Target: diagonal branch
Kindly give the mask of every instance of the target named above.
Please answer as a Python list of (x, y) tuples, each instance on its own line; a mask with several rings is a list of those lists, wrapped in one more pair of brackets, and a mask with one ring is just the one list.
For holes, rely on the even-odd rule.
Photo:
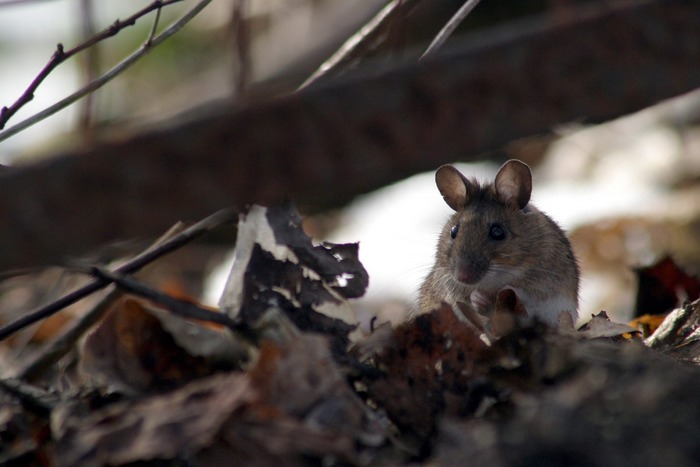
[(254, 333), (246, 323), (234, 320), (225, 313), (213, 311), (203, 308), (192, 302), (175, 298), (167, 294), (154, 289), (127, 275), (116, 273), (100, 267), (95, 267), (90, 270), (93, 276), (100, 280), (112, 282), (121, 290), (152, 301), (164, 307), (173, 314), (185, 318), (214, 323), (223, 325), (251, 341), (255, 341)]
[(140, 48), (102, 76), (89, 83), (79, 90), (55, 104), (8, 129), (0, 133), (0, 142), (1, 142), (46, 118), (69, 106), (81, 98), (105, 85), (132, 65), (143, 56), (150, 52), (153, 48), (166, 40), (177, 32), (191, 20), (209, 4), (213, 0), (201, 0), (200, 2), (160, 34), (144, 43)]
[(303, 89), (332, 73), (336, 73), (363, 55), (370, 49), (375, 46), (377, 41), (391, 28), (394, 21), (415, 6), (418, 0), (392, 0), (355, 34), (351, 37), (327, 60), (300, 86), (298, 90)]
[[(16, 374), (16, 378), (28, 381), (34, 381), (55, 364), (73, 348), (76, 342), (110, 310), (113, 305), (123, 294), (121, 290), (113, 288), (96, 303), (92, 308), (75, 320), (59, 335), (53, 339), (30, 359)], [(150, 251), (179, 234), (185, 229), (179, 222), (144, 251)]]
[(123, 20), (117, 20), (110, 26), (94, 36), (72, 48), (66, 51), (63, 45), (59, 43), (54, 53), (49, 61), (34, 79), (23, 93), (11, 106), (0, 109), (0, 129), (3, 129), (9, 120), (20, 109), (34, 98), (34, 93), (49, 74), (63, 62), (80, 52), (94, 45), (99, 42), (115, 35), (123, 29), (134, 25), (138, 19), (154, 10), (159, 10), (164, 6), (184, 1), (182, 0), (155, 0), (154, 2)]
[(478, 4), (481, 0), (467, 0), (436, 36), (421, 57), (421, 59), (433, 53), (441, 47), (447, 39), (456, 29), (461, 23)]
[[(231, 222), (237, 218), (233, 210), (222, 210), (208, 217), (185, 230), (171, 239), (152, 249), (145, 252), (119, 267), (114, 271), (120, 274), (134, 273), (160, 257), (177, 249), (197, 237), (221, 225)], [(98, 278), (53, 302), (25, 315), (0, 329), (0, 341), (16, 332), (32, 324), (50, 316), (96, 291), (108, 286), (112, 282), (104, 278)]]

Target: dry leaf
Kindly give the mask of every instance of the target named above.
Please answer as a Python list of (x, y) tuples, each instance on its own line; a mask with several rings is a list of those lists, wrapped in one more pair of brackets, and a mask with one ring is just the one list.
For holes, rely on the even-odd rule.
[(473, 401), (468, 398), (469, 386), (477, 362), (487, 354), (489, 348), (472, 326), (460, 320), (449, 306), (443, 305), (442, 309), (418, 316), (413, 320), (398, 327), (386, 349), (377, 358), (377, 366), (385, 372), (385, 377), (367, 381), (369, 397), (387, 412), (392, 420), (404, 431), (424, 442), (434, 429), (438, 416), (445, 407), (447, 393), (464, 396), (455, 402), (455, 411), (468, 410)]
[(232, 418), (222, 431), (221, 442), (200, 452), (197, 457), (197, 465), (204, 467), (218, 467), (222, 465), (261, 467), (297, 466), (322, 465), (332, 459), (336, 463), (342, 465), (358, 465), (357, 447), (353, 439), (335, 432), (309, 426), (301, 421), (287, 417), (280, 417), (262, 422), (251, 420), (245, 416)]
[(252, 399), (254, 393), (247, 375), (233, 373), (216, 375), (192, 382), (177, 390), (167, 394), (148, 397), (135, 402), (116, 403), (98, 411), (66, 428), (56, 445), (56, 457), (58, 465), (66, 466), (87, 465), (119, 465), (127, 463), (160, 459), (170, 460), (180, 456), (189, 456), (215, 442), (223, 426), (236, 410)]
[(331, 356), (326, 337), (305, 334), (283, 346), (267, 342), (262, 345), (259, 358), (250, 375), (259, 395), (250, 409), (260, 415), (262, 419), (273, 419), (282, 416), (303, 420), (306, 425), (324, 431), (359, 439), (366, 439), (368, 429), (377, 429), (372, 423), (373, 418), (362, 402), (349, 387), (344, 377)]
[[(298, 307), (313, 306), (316, 311), (322, 311), (330, 317), (354, 325), (356, 321), (354, 314), (345, 299), (357, 298), (363, 295), (368, 283), (368, 274), (357, 258), (358, 244), (336, 245), (329, 244), (313, 245), (311, 240), (303, 231), (298, 213), (289, 206), (274, 208), (254, 206), (239, 222), (234, 263), (219, 304), (222, 310), (233, 316), (253, 313), (250, 309), (253, 294), (263, 289), (273, 291)], [(262, 308), (268, 308), (272, 303), (263, 303)]]
[(650, 267), (637, 269), (638, 283), (638, 289), (635, 308), (635, 316), (641, 316), (647, 314), (663, 314), (679, 306), (685, 301), (694, 301), (700, 297), (700, 279), (689, 275), (678, 266), (671, 257), (667, 256)]
[(626, 324), (611, 322), (605, 311), (601, 311), (598, 315), (593, 316), (591, 320), (580, 328), (577, 334), (581, 337), (589, 339), (622, 337), (626, 334), (636, 335), (640, 333), (634, 328)]
[(47, 422), (25, 410), (17, 401), (9, 401), (3, 393), (0, 399), (0, 465), (26, 465), (47, 466), (51, 465), (46, 450), (50, 435)]
[(290, 206), (274, 208), (254, 207), (240, 220), (233, 265), (220, 302), (221, 309), (231, 316), (254, 325), (271, 308), (282, 310), (299, 329), (330, 336), (333, 353), (340, 358), (345, 354), (349, 343), (349, 335), (358, 322), (347, 299), (357, 297), (363, 294), (368, 282), (367, 274), (357, 257), (357, 245), (313, 245), (310, 238), (303, 232), (299, 215)]
[(637, 318), (629, 322), (628, 324), (639, 332), (640, 332), (643, 338), (647, 338), (653, 334), (659, 327), (665, 319), (667, 315), (645, 315)]
[[(217, 367), (215, 362), (211, 362), (200, 356), (194, 355), (178, 344), (171, 333), (165, 328), (156, 314), (161, 314), (162, 310), (157, 311), (146, 302), (130, 297), (125, 297), (117, 302), (103, 319), (96, 329), (87, 336), (83, 345), (80, 366), (81, 374), (90, 381), (97, 385), (129, 392), (135, 392), (171, 388), (195, 378), (209, 374)], [(167, 320), (173, 329), (172, 322), (183, 319), (176, 317)], [(212, 331), (202, 328), (201, 333)], [(198, 326), (191, 323), (183, 326)]]

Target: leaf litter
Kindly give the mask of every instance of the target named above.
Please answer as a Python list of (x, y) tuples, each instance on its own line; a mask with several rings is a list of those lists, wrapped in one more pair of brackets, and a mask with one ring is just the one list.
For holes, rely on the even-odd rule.
[[(502, 291), (493, 316), (484, 323), (466, 308), (456, 311), (447, 306), (397, 325), (382, 322), (366, 333), (357, 328), (351, 300), (363, 295), (370, 278), (358, 258), (358, 245), (314, 244), (301, 227), (301, 218), (291, 206), (272, 208), (254, 207), (239, 220), (234, 263), (217, 311), (229, 318), (207, 321), (205, 313), (187, 317), (172, 308), (174, 301), (127, 294), (118, 299), (82, 342), (78, 358), (35, 385), (21, 379), (4, 379), (0, 385), (0, 462), (18, 465), (302, 465), (615, 465), (697, 465), (699, 461), (700, 377), (700, 302), (688, 302), (668, 315), (667, 321), (643, 342), (636, 327), (611, 322), (603, 311), (578, 330), (565, 321), (555, 330), (530, 319), (514, 292)], [(684, 276), (685, 291), (694, 285)]]

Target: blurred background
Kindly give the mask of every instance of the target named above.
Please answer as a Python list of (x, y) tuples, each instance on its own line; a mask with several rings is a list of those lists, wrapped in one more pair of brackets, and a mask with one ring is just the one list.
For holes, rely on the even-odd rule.
[[(591, 125), (564, 122), (546, 137), (518, 141), (498, 152), (484, 155), (486, 162), (459, 165), (463, 173), (491, 180), (502, 162), (514, 156), (527, 162), (535, 169), (533, 202), (561, 224), (570, 234), (583, 271), (581, 314), (584, 318), (603, 309), (619, 320), (631, 318), (637, 289), (633, 268), (649, 265), (668, 254), (693, 275), (700, 269), (700, 93), (692, 93), (605, 124)], [(233, 105), (250, 105), (293, 92), (331, 55), (389, 2), (376, 0), (249, 0), (236, 2), (212, 1), (191, 23), (89, 97), (1, 142), (0, 164), (20, 166), (96, 140), (128, 133), (215, 100), (230, 100)], [(305, 227), (316, 239), (338, 242), (360, 242), (360, 258), (370, 274), (370, 290), (355, 308), (365, 316), (377, 314), (398, 322), (415, 300), (417, 287), (431, 266), (438, 232), (450, 212), (438, 194), (431, 171), (359, 198), (346, 207), (307, 218)], [(99, 2), (90, 0), (0, 1), (0, 106), (12, 105), (46, 64), (60, 41), (67, 50), (149, 4), (144, 1)], [(14, 116), (7, 128), (48, 107), (104, 73), (145, 42), (153, 30), (154, 12), (61, 65), (41, 84), (32, 101)], [(368, 63), (379, 66), (417, 59), (463, 1), (415, 1), (399, 25), (342, 71)], [(208, 303), (216, 304), (231, 265), (230, 245), (200, 244), (172, 256), (154, 268), (152, 282), (173, 285)], [(521, 2), (490, 0), (478, 5), (455, 33), (455, 39), (501, 24), (536, 15), (566, 16), (571, 8), (591, 2), (580, 0), (548, 0)], [(0, 302), (3, 312), (26, 310), (49, 300), (84, 279), (56, 270), (4, 280)], [(184, 0), (163, 8), (156, 30), (161, 31), (197, 2)]]

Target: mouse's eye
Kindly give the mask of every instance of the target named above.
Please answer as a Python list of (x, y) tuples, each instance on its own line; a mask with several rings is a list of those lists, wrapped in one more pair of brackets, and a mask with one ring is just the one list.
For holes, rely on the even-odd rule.
[(506, 232), (504, 228), (500, 225), (498, 224), (494, 224), (490, 227), (489, 234), (488, 232), (489, 238), (490, 238), (494, 240), (504, 240), (506, 237)]
[(450, 231), (450, 235), (452, 239), (455, 239), (458, 233), (459, 229), (459, 224), (457, 224), (453, 226)]

